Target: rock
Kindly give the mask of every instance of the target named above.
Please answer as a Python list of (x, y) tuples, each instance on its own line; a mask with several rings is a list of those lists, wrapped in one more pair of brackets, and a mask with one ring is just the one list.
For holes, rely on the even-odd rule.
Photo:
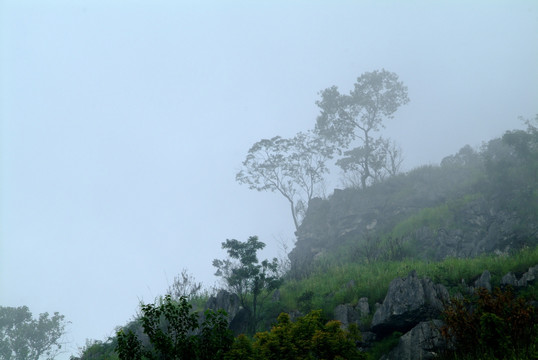
[(527, 272), (523, 274), (521, 278), (518, 282), (518, 286), (523, 287), (528, 285), (536, 280), (538, 276), (538, 265), (535, 266), (530, 268)]
[(361, 319), (368, 316), (370, 313), (369, 309), (368, 298), (365, 297), (361, 298), (356, 306), (352, 306), (351, 304), (346, 304), (338, 305), (334, 310), (334, 319), (340, 321), (345, 329), (352, 323), (355, 323), (360, 328), (364, 330), (364, 327), (362, 327)]
[(211, 296), (206, 303), (204, 311), (210, 309), (217, 311), (217, 310), (222, 309), (228, 314), (228, 320), (231, 321), (236, 315), (240, 309), (240, 301), (238, 296), (229, 292), (225, 290), (219, 290), (216, 296)]
[(356, 307), (357, 311), (359, 312), (359, 316), (362, 318), (367, 316), (370, 315), (370, 311), (369, 307), (368, 298), (364, 297), (362, 298), (360, 298)]
[(516, 277), (511, 271), (502, 277), (501, 282), (501, 286), (507, 286), (509, 285), (515, 287), (524, 287), (535, 281), (538, 277), (538, 265), (529, 268), (527, 272), (526, 271), (518, 281)]
[[(204, 311), (210, 309), (216, 311), (221, 309), (227, 312), (228, 317), (229, 327), (234, 333), (236, 335), (243, 333), (247, 333), (248, 329), (248, 324), (250, 313), (248, 310), (242, 308), (240, 304), (240, 300), (238, 296), (225, 290), (219, 290), (216, 296), (211, 296), (207, 302)], [(204, 314), (200, 320), (203, 321)]]
[(475, 281), (474, 285), (475, 289), (480, 288), (484, 288), (490, 291), (492, 290), (491, 281), (491, 275), (489, 271), (485, 270), (480, 277), (480, 278)]
[(501, 286), (509, 286), (516, 287), (518, 282), (516, 276), (511, 272), (508, 273), (502, 277), (501, 282), (500, 281)]
[(337, 305), (334, 311), (334, 319), (340, 321), (345, 329), (352, 323), (358, 324), (360, 317), (359, 313), (354, 309), (352, 305), (348, 304)]
[(437, 317), (442, 311), (444, 302), (449, 300), (449, 294), (446, 288), (440, 284), (434, 284), (429, 278), (418, 278), (414, 270), (405, 278), (399, 278), (395, 279), (390, 283), (388, 291), (384, 301), (380, 308), (375, 312), (372, 322), (372, 331), (378, 334), (383, 335), (396, 331), (406, 332), (422, 321), (430, 320)]
[(247, 309), (241, 308), (229, 323), (229, 329), (233, 332), (235, 336), (248, 333), (249, 329), (249, 323), (251, 314)]
[(440, 329), (443, 324), (443, 322), (439, 320), (430, 320), (432, 321), (421, 322), (411, 330), (403, 335), (400, 339), (398, 345), (388, 354), (382, 357), (383, 360), (424, 360), (437, 358), (440, 351), (446, 349), (447, 343), (440, 333)]
[(362, 331), (361, 334), (361, 340), (357, 343), (358, 347), (361, 351), (365, 351), (371, 347), (375, 341), (376, 339), (376, 334), (372, 332), (366, 331)]

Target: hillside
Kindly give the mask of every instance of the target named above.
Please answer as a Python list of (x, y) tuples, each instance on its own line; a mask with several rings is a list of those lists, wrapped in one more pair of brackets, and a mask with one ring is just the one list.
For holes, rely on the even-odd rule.
[(316, 261), (328, 261), (338, 263), (384, 260), (398, 260), (406, 258), (440, 260), (450, 257), (473, 257), (486, 253), (504, 253), (527, 246), (535, 246), (538, 242), (538, 142), (537, 129), (530, 127), (528, 131), (509, 131), (501, 138), (491, 140), (477, 151), (468, 146), (463, 147), (457, 154), (445, 157), (439, 166), (424, 166), (388, 179), (365, 189), (352, 189), (337, 190), (327, 199), (314, 199), (310, 204), (304, 220), (297, 232), (296, 246), (290, 254), (293, 276), (306, 276), (315, 265)]
[[(537, 320), (536, 303), (538, 292), (538, 149), (538, 130), (530, 125), (526, 131), (508, 131), (500, 138), (489, 141), (476, 151), (467, 145), (456, 154), (444, 158), (439, 166), (424, 166), (385, 180), (364, 189), (335, 190), (329, 198), (312, 200), (302, 223), (297, 232), (297, 242), (289, 255), (291, 267), (278, 290), (267, 293), (267, 301), (261, 310), (257, 331), (265, 333), (249, 339), (237, 336), (235, 346), (256, 347), (260, 339), (270, 339), (269, 331), (283, 312), (289, 315), (283, 326), (293, 320), (298, 324), (318, 309), (323, 310), (323, 320), (339, 320), (346, 331), (356, 325), (362, 331), (362, 340), (356, 343), (363, 356), (365, 351), (371, 359), (435, 358), (435, 352), (448, 346), (441, 335), (445, 309), (452, 296), (469, 298), (473, 301), (489, 301), (499, 309), (516, 309), (525, 326)], [(213, 294), (190, 299), (196, 310), (225, 309), (230, 328), (236, 336), (244, 332), (249, 315), (241, 306), (237, 294), (222, 290)], [(119, 339), (114, 337), (105, 342), (89, 343), (78, 359), (118, 359), (114, 349)], [(123, 327), (132, 330), (149, 346), (139, 318)], [(525, 352), (538, 344), (525, 340)], [(499, 334), (509, 339), (509, 329), (505, 326)], [(530, 326), (531, 332), (517, 336), (534, 336), (538, 330)], [(513, 299), (508, 285), (522, 298)], [(500, 287), (508, 293), (494, 293), (494, 287)], [(480, 288), (490, 289), (489, 293), (479, 293)], [(228, 359), (260, 357), (223, 357)], [(416, 350), (414, 357), (408, 354)]]

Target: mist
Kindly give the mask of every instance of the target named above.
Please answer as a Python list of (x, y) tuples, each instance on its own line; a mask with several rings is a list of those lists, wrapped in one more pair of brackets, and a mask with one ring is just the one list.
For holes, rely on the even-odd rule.
[[(467, 144), (475, 148), (507, 131), (526, 127), (518, 117), (533, 118), (538, 112), (538, 4), (530, 1), (361, 2), (278, 1), (254, 3), (245, 1), (160, 2), (6, 1), (0, 2), (0, 96), (1, 150), (0, 306), (28, 306), (34, 314), (58, 311), (69, 319), (65, 360), (89, 339), (104, 340), (135, 315), (140, 301), (150, 302), (164, 293), (176, 275), (186, 268), (209, 289), (216, 281), (212, 260), (226, 256), (220, 245), (227, 239), (245, 240), (254, 234), (267, 244), (264, 257), (283, 256), (282, 242), (293, 248), (295, 228), (285, 199), (276, 193), (251, 191), (234, 179), (253, 143), (276, 136), (292, 137), (298, 132), (313, 129), (320, 111), (316, 104), (321, 91), (334, 85), (347, 94), (361, 73), (384, 69), (395, 73), (408, 89), (410, 101), (385, 122), (381, 134), (396, 141), (404, 152), (403, 172), (422, 165), (437, 164)], [(334, 168), (327, 180), (327, 196), (342, 185), (339, 171)]]

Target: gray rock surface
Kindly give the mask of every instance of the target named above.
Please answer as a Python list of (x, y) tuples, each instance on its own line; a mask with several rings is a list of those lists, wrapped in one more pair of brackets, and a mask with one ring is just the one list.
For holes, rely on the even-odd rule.
[(474, 286), (475, 289), (482, 288), (484, 288), (490, 291), (492, 290), (491, 281), (491, 273), (487, 270), (486, 270), (481, 274), (480, 278), (475, 281)]
[(422, 321), (434, 319), (440, 314), (443, 308), (443, 303), (449, 300), (449, 294), (447, 290), (443, 285), (435, 284), (428, 278), (419, 278), (414, 270), (405, 278), (398, 278), (393, 280), (390, 284), (387, 294), (383, 303), (374, 314), (372, 322), (372, 331), (381, 335), (396, 331), (406, 332)]
[[(369, 240), (390, 232), (397, 224), (417, 214), (421, 209), (432, 208), (445, 204), (447, 200), (452, 198), (459, 199), (466, 190), (464, 184), (472, 179), (472, 172), (464, 172), (447, 177), (446, 169), (434, 167), (425, 167), (418, 171), (410, 172), (407, 176), (395, 177), (387, 181), (361, 190), (349, 188), (344, 190), (337, 190), (327, 199), (314, 198), (310, 201), (306, 215), (296, 233), (297, 241), (294, 248), (289, 255), (292, 273), (299, 277), (308, 274), (313, 262), (318, 256), (352, 240), (357, 247), (354, 256), (358, 258), (371, 256), (376, 258), (381, 250), (375, 241), (372, 249), (365, 251), (370, 245)], [(473, 257), (484, 253), (503, 252), (519, 248), (524, 245), (533, 246), (538, 243), (538, 222), (522, 219), (518, 213), (505, 209), (494, 197), (481, 196), (462, 203), (455, 208), (449, 209), (452, 213), (448, 222), (415, 227), (410, 233), (402, 235), (401, 242), (412, 241), (416, 257), (437, 260), (441, 260), (447, 257)]]
[(365, 297), (361, 297), (363, 298), (360, 298), (356, 307), (356, 308), (359, 313), (361, 318), (370, 315), (370, 310), (368, 300), (369, 299)]
[(443, 322), (439, 320), (431, 320), (433, 321), (422, 322), (401, 337), (397, 346), (388, 354), (383, 356), (381, 359), (386, 360), (424, 360), (436, 358), (441, 350), (445, 349), (447, 345), (439, 330), (443, 324)]
[(535, 281), (538, 277), (538, 265), (535, 266), (530, 268), (527, 272), (523, 274), (521, 278), (518, 282), (518, 286), (522, 287), (526, 286)]
[(358, 324), (360, 317), (359, 313), (355, 309), (352, 305), (348, 304), (341, 304), (336, 307), (334, 311), (334, 319), (339, 321), (343, 324), (341, 325), (346, 328), (352, 323)]
[(211, 296), (206, 303), (204, 311), (208, 309), (216, 310), (223, 309), (228, 315), (228, 321), (231, 322), (236, 316), (240, 309), (240, 301), (238, 296), (229, 292), (225, 290), (219, 290), (216, 296)]
[(338, 305), (334, 310), (334, 319), (340, 321), (343, 327), (347, 328), (349, 324), (354, 323), (359, 326), (359, 328), (363, 329), (361, 320), (369, 315), (370, 313), (368, 301), (368, 298), (364, 297), (358, 300), (357, 305), (345, 304)]
[(503, 286), (509, 286), (516, 287), (518, 282), (516, 276), (511, 272), (508, 273), (502, 277), (500, 284)]

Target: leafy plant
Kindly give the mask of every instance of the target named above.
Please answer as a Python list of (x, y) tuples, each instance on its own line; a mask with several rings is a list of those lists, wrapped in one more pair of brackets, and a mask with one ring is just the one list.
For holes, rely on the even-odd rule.
[(0, 359), (20, 359), (37, 360), (44, 356), (48, 359), (52, 359), (60, 350), (62, 345), (60, 341), (65, 332), (66, 321), (64, 316), (56, 312), (51, 316), (47, 313), (41, 313), (37, 319), (32, 318), (32, 314), (27, 306), (19, 307), (0, 307)]
[(230, 290), (238, 295), (242, 306), (250, 313), (250, 322), (249, 327), (251, 335), (255, 332), (259, 317), (259, 311), (263, 306), (264, 301), (270, 293), (281, 285), (282, 281), (278, 269), (278, 261), (275, 257), (271, 262), (264, 260), (260, 263), (257, 257), (257, 251), (265, 248), (265, 243), (259, 241), (256, 236), (251, 236), (245, 243), (234, 239), (228, 240), (222, 244), (223, 249), (226, 249), (230, 258), (222, 260), (214, 259), (213, 264), (217, 269), (216, 275), (222, 277)]
[(360, 333), (356, 327), (351, 326), (349, 331), (342, 330), (340, 322), (334, 321), (324, 322), (321, 310), (315, 310), (293, 322), (287, 313), (283, 313), (278, 317), (277, 322), (269, 332), (256, 333), (253, 347), (258, 359), (298, 360), (323, 359), (365, 359), (366, 355), (357, 350), (356, 341), (360, 340)]
[(534, 307), (526, 302), (522, 297), (516, 297), (511, 288), (503, 290), (498, 287), (491, 293), (481, 287), (471, 299), (463, 299), (453, 298), (443, 311), (443, 319), (446, 325), (441, 328), (442, 335), (453, 344), (455, 354), (489, 354), (497, 358), (516, 357), (522, 359), (528, 359), (535, 358), (538, 344), (538, 329), (536, 325), (538, 317)]
[(132, 331), (126, 332), (122, 329), (117, 332), (118, 343), (116, 350), (121, 360), (142, 359), (187, 359), (198, 360), (223, 359), (224, 355), (230, 348), (233, 341), (233, 336), (228, 328), (226, 315), (223, 311), (215, 312), (208, 310), (205, 314), (205, 319), (200, 328), (198, 322), (198, 314), (191, 311), (192, 307), (188, 302), (186, 297), (182, 297), (177, 301), (173, 300), (171, 295), (166, 295), (160, 304), (146, 304), (141, 306), (142, 315), (140, 320), (145, 333), (149, 338), (152, 348), (143, 347), (141, 341)]

